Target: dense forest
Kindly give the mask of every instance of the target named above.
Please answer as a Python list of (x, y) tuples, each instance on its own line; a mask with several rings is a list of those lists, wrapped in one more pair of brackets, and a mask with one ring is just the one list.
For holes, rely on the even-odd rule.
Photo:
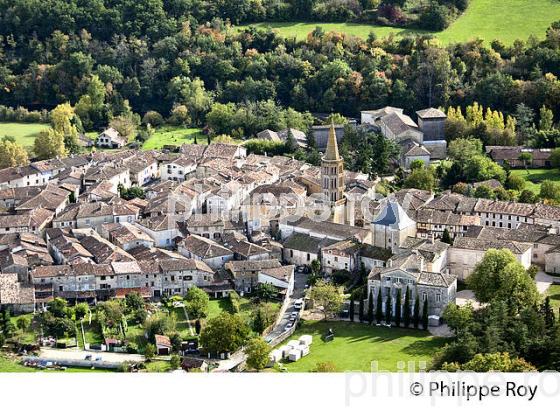
[(246, 30), (238, 33), (225, 20), (247, 20), (233, 17), (240, 9), (249, 10), (256, 4), (267, 5), (267, 1), (183, 0), (0, 0), (0, 104), (15, 107), (22, 106), (32, 110), (51, 109), (60, 103), (71, 102), (87, 130), (106, 126), (109, 119), (131, 109), (140, 115), (153, 110), (168, 118), (178, 106), (194, 125), (203, 125), (214, 103), (232, 103), (229, 109), (242, 112), (263, 110), (275, 113), (270, 107), (288, 107), (303, 112), (337, 112), (354, 117), (360, 110), (390, 105), (402, 107), (409, 113), (428, 106), (467, 106), (476, 101), (486, 107), (501, 111), (504, 115), (515, 114), (522, 102), (536, 122), (540, 107), (550, 107), (556, 119), (560, 113), (560, 24), (552, 25), (543, 41), (532, 40), (507, 46), (497, 41), (488, 44), (478, 41), (444, 47), (430, 37), (412, 37), (377, 39), (373, 36), (365, 40), (338, 33), (325, 33), (317, 29), (302, 42), (281, 38), (271, 31)]

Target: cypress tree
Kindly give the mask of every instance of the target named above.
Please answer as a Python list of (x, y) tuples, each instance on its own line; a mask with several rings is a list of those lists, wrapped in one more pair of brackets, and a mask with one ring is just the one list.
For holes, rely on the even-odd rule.
[(382, 291), (380, 286), (378, 293), (376, 311), (376, 320), (378, 324), (382, 322), (383, 320), (383, 316), (382, 297)]
[(395, 306), (395, 323), (396, 327), (400, 327), (401, 319), (401, 313), (402, 293), (400, 288), (397, 290)]
[(369, 324), (372, 324), (374, 319), (373, 302), (373, 290), (372, 290), (369, 295), (368, 299), (368, 303), (367, 320)]
[(555, 319), (554, 312), (551, 306), (550, 302), (550, 298), (551, 297), (547, 296), (541, 307), (541, 311), (543, 315), (546, 328), (549, 331), (553, 330), (555, 322)]
[(359, 303), (359, 321), (362, 322), (364, 321), (364, 303), (363, 294), (360, 298)]
[(419, 327), (420, 313), (419, 296), (417, 292), (416, 294), (414, 306), (413, 322), (414, 326), (416, 329)]
[(404, 321), (404, 327), (407, 328), (410, 326), (411, 320), (411, 316), (410, 295), (410, 290), (408, 286), (407, 287), (405, 292), (404, 311), (403, 319)]
[(428, 316), (428, 300), (427, 297), (424, 301), (423, 307), (422, 318), (422, 325), (424, 330), (427, 330), (428, 328), (429, 321)]
[(352, 322), (354, 322), (354, 296), (352, 295), (350, 299), (349, 315), (351, 323)]
[(385, 322), (390, 325), (392, 322), (392, 303), (391, 294), (389, 290), (386, 301)]
[(445, 228), (443, 232), (442, 238), (442, 242), (452, 245), (453, 243), (453, 241), (449, 232), (447, 228)]

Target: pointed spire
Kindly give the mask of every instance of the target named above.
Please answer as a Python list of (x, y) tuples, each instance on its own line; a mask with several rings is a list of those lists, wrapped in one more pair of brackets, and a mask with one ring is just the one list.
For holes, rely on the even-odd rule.
[(336, 133), (333, 120), (331, 120), (331, 124), (328, 137), (326, 152), (324, 158), (326, 160), (330, 160), (337, 161), (341, 159), (339, 155), (337, 142)]

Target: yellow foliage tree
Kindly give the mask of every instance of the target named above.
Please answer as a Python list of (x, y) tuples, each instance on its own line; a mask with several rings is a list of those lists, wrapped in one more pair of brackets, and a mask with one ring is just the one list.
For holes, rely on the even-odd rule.
[(52, 128), (49, 129), (40, 133), (35, 140), (34, 145), (34, 151), (36, 156), (40, 159), (49, 159), (57, 157), (64, 157), (68, 154), (64, 142), (64, 135), (61, 133), (56, 131)]
[(15, 142), (8, 140), (4, 139), (0, 141), (0, 168), (4, 168), (25, 165), (29, 163), (27, 151), (20, 145)]
[(76, 125), (76, 115), (73, 107), (68, 102), (63, 104), (60, 104), (51, 111), (51, 125), (54, 131), (62, 135), (66, 149), (72, 152), (76, 152), (79, 150), (78, 139), (78, 131)]

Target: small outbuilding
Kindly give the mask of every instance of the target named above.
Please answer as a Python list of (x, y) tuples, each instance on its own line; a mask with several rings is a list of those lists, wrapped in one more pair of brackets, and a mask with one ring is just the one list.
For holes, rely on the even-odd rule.
[(158, 355), (168, 355), (171, 353), (172, 345), (169, 337), (162, 335), (155, 335), (155, 339), (156, 349)]

